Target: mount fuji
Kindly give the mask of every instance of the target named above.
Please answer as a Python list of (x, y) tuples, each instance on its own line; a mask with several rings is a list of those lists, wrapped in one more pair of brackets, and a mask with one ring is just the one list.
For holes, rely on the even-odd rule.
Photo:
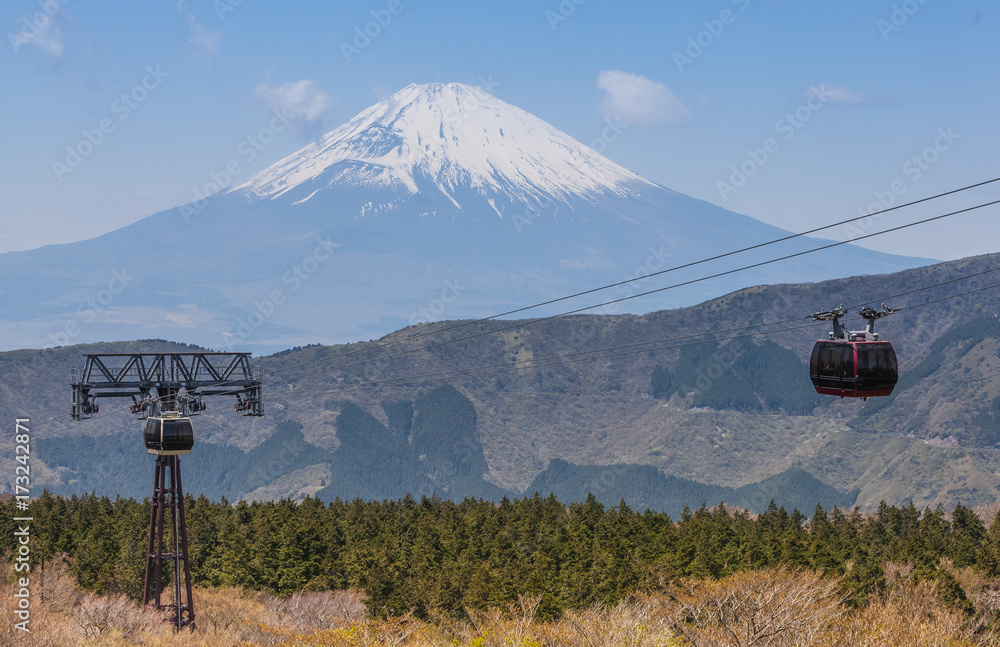
[[(154, 214), (123, 228), (86, 241), (1, 254), (0, 350), (116, 339), (165, 338), (209, 347), (267, 352), (309, 343), (337, 343), (378, 337), (408, 325), (435, 320), (485, 316), (789, 235), (786, 231), (668, 189), (627, 170), (536, 117), (473, 86), (438, 84), (409, 85), (306, 147), (243, 182), (197, 202)], [(753, 284), (814, 281), (849, 275), (887, 273), (926, 264), (927, 260), (886, 254), (848, 245), (599, 308), (596, 313), (639, 312), (690, 305)], [(567, 311), (820, 246), (828, 241), (801, 238), (530, 312), (531, 316)], [(803, 304), (809, 312), (831, 304)]]

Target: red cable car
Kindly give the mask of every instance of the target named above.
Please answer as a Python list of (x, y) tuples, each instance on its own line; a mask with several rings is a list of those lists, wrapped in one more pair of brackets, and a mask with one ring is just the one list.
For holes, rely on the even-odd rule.
[(890, 395), (898, 379), (898, 365), (896, 355), (891, 343), (879, 340), (878, 334), (873, 332), (875, 320), (892, 313), (892, 309), (883, 305), (883, 311), (877, 311), (872, 308), (863, 308), (859, 314), (869, 322), (864, 331), (846, 331), (838, 320), (848, 313), (841, 307), (831, 311), (822, 311), (813, 315), (814, 320), (832, 320), (834, 329), (827, 340), (818, 340), (813, 348), (810, 360), (810, 378), (818, 394), (862, 398)]

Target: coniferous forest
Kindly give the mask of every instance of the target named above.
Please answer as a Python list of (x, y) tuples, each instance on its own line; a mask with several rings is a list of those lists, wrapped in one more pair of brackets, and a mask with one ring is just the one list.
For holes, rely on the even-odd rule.
[[(376, 502), (307, 500), (231, 504), (190, 497), (186, 501), (192, 572), (198, 586), (233, 587), (287, 597), (297, 592), (351, 589), (363, 591), (369, 614), (380, 617), (441, 614), (459, 616), (467, 609), (502, 608), (524, 596), (539, 596), (538, 618), (549, 619), (598, 604), (614, 605), (636, 593), (655, 591), (682, 580), (711, 580), (766, 568), (805, 569), (843, 578), (844, 604), (861, 608), (885, 587), (885, 564), (910, 564), (913, 582), (933, 582), (946, 603), (962, 608), (970, 604), (950, 569), (970, 567), (985, 577), (1000, 577), (1000, 524), (985, 525), (971, 509), (959, 505), (951, 512), (882, 505), (875, 515), (817, 507), (811, 518), (773, 506), (758, 516), (721, 507), (684, 512), (677, 521), (659, 512), (635, 512), (623, 504), (608, 509), (591, 496), (585, 503), (562, 504), (554, 497), (534, 497), (498, 503), (471, 499), (458, 503), (431, 498)], [(83, 590), (140, 598), (149, 503), (92, 496), (65, 498), (45, 495), (32, 503), (37, 560), (68, 556), (69, 569)], [(14, 506), (10, 500), (0, 506), (4, 551), (12, 549)]]

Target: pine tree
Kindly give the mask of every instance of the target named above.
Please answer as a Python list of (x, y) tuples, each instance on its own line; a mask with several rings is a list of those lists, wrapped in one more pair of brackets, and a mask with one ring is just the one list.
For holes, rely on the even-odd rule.
[(807, 556), (810, 567), (829, 573), (843, 573), (843, 561), (837, 554), (837, 538), (835, 530), (822, 506), (817, 505), (810, 523), (809, 542)]
[(997, 514), (985, 535), (982, 543), (979, 548), (977, 555), (977, 566), (990, 577), (1000, 577), (1000, 509)]
[(862, 548), (858, 548), (855, 554), (852, 567), (847, 572), (843, 580), (843, 586), (848, 595), (847, 603), (858, 608), (864, 607), (872, 599), (885, 589), (886, 584), (882, 562), (870, 555)]
[(947, 553), (957, 567), (973, 566), (976, 562), (976, 553), (986, 534), (986, 530), (979, 516), (970, 509), (958, 503), (952, 514), (951, 531), (948, 536)]

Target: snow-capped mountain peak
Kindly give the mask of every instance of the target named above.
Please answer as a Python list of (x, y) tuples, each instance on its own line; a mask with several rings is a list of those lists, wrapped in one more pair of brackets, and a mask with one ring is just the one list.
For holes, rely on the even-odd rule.
[(456, 198), (470, 189), (489, 200), (501, 195), (506, 201), (532, 203), (615, 194), (623, 197), (632, 194), (628, 185), (652, 183), (620, 166), (538, 118), (499, 99), (483, 89), (457, 83), (410, 84), (387, 99), (368, 108), (315, 143), (282, 160), (231, 190), (259, 199), (273, 199), (299, 187), (308, 190), (302, 202), (329, 186), (388, 189), (413, 195), (433, 185), (460, 209)]
[[(410, 85), (314, 143), (218, 197), (154, 214), (89, 241), (0, 255), (6, 317), (0, 320), (0, 348), (43, 347), (72, 336), (75, 344), (103, 339), (168, 338), (210, 347), (270, 353), (298, 345), (369, 340), (422, 321), (477, 318), (560, 297), (759, 242), (787, 236), (788, 232), (654, 184), (615, 164), (546, 123), (480, 89), (456, 84)], [(685, 306), (750, 285), (811, 281), (846, 275), (860, 267), (875, 274), (927, 263), (847, 245), (625, 302), (600, 309), (604, 315)], [(108, 258), (142, 285), (142, 290), (126, 289), (89, 326), (72, 306), (108, 282)], [(812, 250), (820, 240), (800, 238), (788, 242), (787, 252)], [(723, 271), (763, 257), (722, 259), (712, 270)], [(552, 315), (565, 306), (553, 302), (538, 314)], [(624, 285), (616, 294), (638, 295)]]

